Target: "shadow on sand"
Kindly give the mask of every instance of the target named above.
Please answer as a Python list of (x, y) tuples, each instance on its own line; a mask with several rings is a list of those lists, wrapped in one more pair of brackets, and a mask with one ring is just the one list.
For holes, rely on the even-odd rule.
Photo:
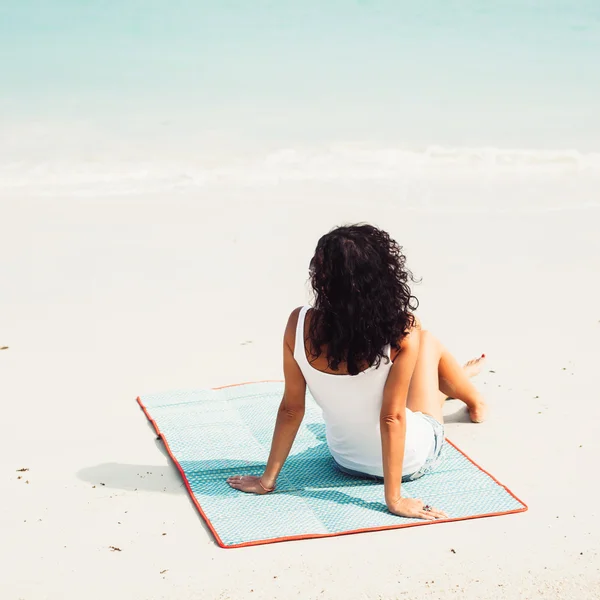
[[(387, 512), (383, 497), (381, 502), (369, 502), (343, 492), (338, 488), (383, 485), (375, 481), (352, 477), (342, 473), (336, 468), (327, 448), (324, 424), (307, 424), (308, 429), (319, 443), (290, 457), (283, 468), (276, 493), (283, 493), (318, 499), (336, 504), (351, 504), (379, 512)], [(185, 486), (161, 439), (155, 439), (156, 445), (169, 460), (169, 464), (164, 466), (105, 463), (82, 469), (77, 473), (77, 477), (89, 483), (122, 490), (181, 494), (186, 492)], [(226, 484), (227, 477), (238, 474), (261, 474), (266, 463), (236, 460), (221, 460), (187, 461), (181, 460), (181, 465), (192, 482), (192, 487), (203, 495), (230, 497), (237, 492)], [(198, 473), (198, 481), (193, 477)]]

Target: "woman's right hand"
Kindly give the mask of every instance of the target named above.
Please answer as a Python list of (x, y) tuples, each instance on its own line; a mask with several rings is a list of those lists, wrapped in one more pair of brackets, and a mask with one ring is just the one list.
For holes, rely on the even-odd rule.
[[(400, 498), (392, 503), (388, 503), (388, 509), (395, 515), (407, 518), (418, 518), (428, 520), (444, 519), (449, 518), (447, 514), (433, 507), (429, 507), (423, 503), (423, 501), (419, 499), (407, 498)], [(424, 509), (428, 507), (428, 511)]]

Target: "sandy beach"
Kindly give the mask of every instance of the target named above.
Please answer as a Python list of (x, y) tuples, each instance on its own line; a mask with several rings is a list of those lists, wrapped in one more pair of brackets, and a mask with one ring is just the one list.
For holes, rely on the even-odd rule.
[[(0, 347), (0, 393), (5, 411), (0, 460), (1, 486), (0, 598), (8, 600), (131, 599), (341, 598), (345, 599), (440, 598), (600, 598), (600, 535), (595, 474), (600, 456), (597, 370), (600, 357), (599, 242), (600, 209), (582, 197), (561, 206), (575, 184), (521, 181), (505, 205), (485, 199), (471, 206), (442, 184), (430, 194), (430, 205), (408, 210), (385, 201), (384, 191), (365, 185), (284, 185), (191, 194), (45, 198), (25, 195), (0, 198), (0, 281)], [(281, 339), (288, 312), (308, 300), (307, 265), (318, 237), (334, 225), (367, 220), (386, 229), (404, 245), (410, 266), (423, 283), (415, 287), (421, 321), (464, 361), (484, 351), (490, 359), (477, 381), (492, 406), (488, 423), (471, 425), (458, 401), (446, 406), (447, 436), (528, 503), (528, 513), (426, 527), (230, 550), (219, 549), (189, 500), (179, 477), (134, 400), (139, 394), (169, 389), (218, 386), (241, 381), (281, 378)], [(525, 200), (544, 196), (543, 184), (554, 188), (555, 196), (532, 205)]]
[[(7, 0), (0, 7), (0, 401), (3, 411), (0, 462), (0, 600), (447, 600), (600, 600), (599, 437), (600, 293), (600, 12), (592, 0), (481, 2), (324, 1), (254, 2)], [(445, 403), (446, 436), (529, 505), (524, 513), (421, 527), (221, 550), (188, 497), (182, 481), (135, 398), (167, 390), (206, 388), (282, 377), (281, 339), (291, 310), (310, 301), (307, 268), (319, 237), (337, 225), (368, 222), (385, 229), (404, 247), (408, 265), (417, 277), (418, 317), (462, 362), (486, 353), (487, 363), (475, 382), (490, 403), (489, 421), (475, 426), (458, 400)]]

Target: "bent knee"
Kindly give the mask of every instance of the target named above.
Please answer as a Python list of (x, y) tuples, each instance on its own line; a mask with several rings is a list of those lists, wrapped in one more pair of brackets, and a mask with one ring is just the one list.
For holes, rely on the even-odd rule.
[(426, 347), (432, 347), (436, 349), (441, 348), (441, 344), (437, 337), (436, 337), (428, 330), (419, 330), (419, 337), (421, 348)]

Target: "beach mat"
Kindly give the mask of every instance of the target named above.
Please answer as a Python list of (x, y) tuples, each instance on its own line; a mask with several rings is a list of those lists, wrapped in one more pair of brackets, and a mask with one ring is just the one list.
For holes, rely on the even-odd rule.
[(282, 398), (283, 384), (278, 381), (243, 384), (214, 390), (178, 391), (142, 396), (138, 402), (160, 436), (179, 471), (195, 504), (220, 546), (230, 548), (284, 541), (390, 529), (522, 512), (528, 509), (518, 498), (449, 442), (444, 445), (442, 465), (436, 472), (402, 485), (403, 496), (419, 498), (446, 512), (450, 518), (442, 521), (428, 521), (398, 517), (389, 513), (385, 505), (382, 484), (345, 475), (336, 469), (326, 444), (325, 429), (320, 410), (308, 393), (305, 416), (289, 457), (278, 478), (276, 491), (266, 495), (245, 494), (229, 487), (225, 479), (232, 475), (261, 475), (267, 460), (278, 406)]

